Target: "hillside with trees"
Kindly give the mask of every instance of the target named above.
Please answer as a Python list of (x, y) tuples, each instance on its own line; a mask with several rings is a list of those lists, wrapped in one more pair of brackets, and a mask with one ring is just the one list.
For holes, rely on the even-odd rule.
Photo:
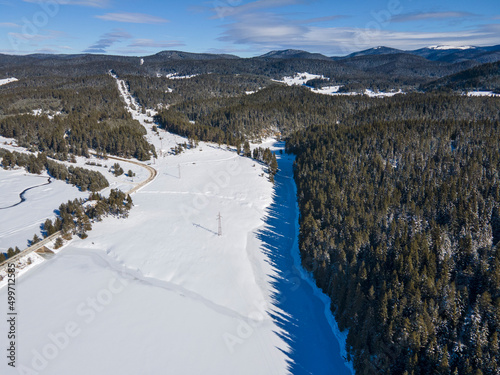
[(13, 83), (6, 87), (0, 87), (0, 135), (16, 139), (19, 145), (34, 151), (41, 151), (61, 160), (66, 160), (69, 154), (89, 156), (89, 148), (104, 153), (127, 157), (135, 157), (141, 160), (149, 160), (154, 151), (144, 138), (145, 130), (137, 121), (133, 120), (121, 101), (114, 79), (108, 75), (73, 78), (57, 77), (40, 77), (23, 79)]
[[(313, 126), (291, 135), (287, 143), (287, 150), (297, 155), (295, 171), (300, 211), (300, 250), (304, 267), (312, 272), (318, 284), (332, 299), (331, 309), (341, 329), (348, 329), (347, 350), (359, 374), (497, 374), (500, 363), (499, 339), (500, 325), (500, 218), (499, 153), (500, 125), (497, 99), (476, 101), (461, 97), (424, 96), (418, 100), (403, 97), (374, 106), (353, 116), (343, 116), (343, 121)], [(460, 110), (458, 103), (472, 110)], [(453, 107), (453, 117), (447, 114)]]

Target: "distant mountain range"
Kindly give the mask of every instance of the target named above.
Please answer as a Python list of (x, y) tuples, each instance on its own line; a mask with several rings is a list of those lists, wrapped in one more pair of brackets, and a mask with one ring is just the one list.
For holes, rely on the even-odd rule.
[[(252, 58), (243, 58), (228, 54), (192, 53), (180, 51), (163, 51), (153, 55), (140, 57), (86, 54), (69, 55), (35, 54), (22, 56), (0, 54), (0, 78), (15, 77), (19, 79), (46, 75), (77, 76), (104, 74), (112, 70), (120, 74), (163, 76), (174, 73), (182, 75), (191, 75), (211, 73), (218, 74), (246, 74), (264, 76), (275, 79), (280, 79), (285, 76), (292, 76), (298, 72), (309, 72), (331, 78), (331, 83), (351, 88), (355, 90), (369, 88), (385, 90), (402, 88), (407, 89), (426, 87), (436, 89), (471, 87), (494, 90), (498, 89), (498, 71), (491, 67), (481, 70), (481, 65), (500, 62), (500, 45), (485, 47), (463, 46), (434, 46), (408, 51), (381, 46), (357, 52), (341, 57), (332, 57), (295, 49), (277, 50)], [(473, 78), (482, 72), (488, 72), (489, 79)], [(440, 79), (445, 80), (452, 76), (451, 81), (433, 82)], [(462, 84), (463, 79), (469, 80)]]
[(443, 46), (432, 46), (415, 50), (401, 50), (383, 46), (373, 48), (357, 52), (341, 57), (336, 56), (330, 57), (317, 53), (310, 53), (306, 51), (287, 49), (289, 50), (273, 51), (260, 56), (258, 58), (311, 59), (327, 60), (330, 59), (336, 61), (350, 59), (354, 57), (364, 56), (387, 55), (403, 54), (414, 55), (422, 57), (432, 61), (440, 61), (450, 63), (458, 63), (471, 61), (481, 63), (486, 63), (500, 61), (500, 45), (484, 47), (465, 46), (461, 47), (441, 45)]

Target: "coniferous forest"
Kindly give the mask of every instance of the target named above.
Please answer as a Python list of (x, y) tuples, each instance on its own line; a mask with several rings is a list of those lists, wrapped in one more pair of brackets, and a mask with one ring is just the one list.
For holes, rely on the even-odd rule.
[(300, 210), (300, 249), (304, 266), (313, 273), (318, 285), (332, 298), (331, 309), (342, 329), (348, 329), (347, 348), (358, 374), (497, 374), (500, 363), (499, 341), (500, 323), (500, 219), (499, 153), (500, 127), (497, 100), (479, 107), (474, 112), (477, 119), (470, 119), (471, 113), (458, 111), (451, 116), (444, 111), (456, 98), (441, 102), (427, 99), (419, 103), (402, 99), (395, 103), (387, 102), (338, 123), (313, 126), (290, 136), (286, 149), (297, 155), (295, 170)]

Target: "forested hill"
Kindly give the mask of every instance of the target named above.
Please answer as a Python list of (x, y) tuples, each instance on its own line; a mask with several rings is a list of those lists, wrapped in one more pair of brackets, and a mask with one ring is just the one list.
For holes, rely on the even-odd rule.
[(347, 348), (358, 374), (497, 374), (500, 367), (499, 335), (500, 329), (500, 144), (499, 100), (489, 97), (463, 111), (449, 104), (469, 101), (463, 97), (442, 101), (437, 97), (424, 95), (420, 98), (414, 97), (385, 101), (354, 116), (345, 116), (341, 122), (313, 126), (292, 135), (287, 142), (287, 151), (297, 154), (295, 170), (300, 211), (300, 249), (304, 266), (313, 273), (318, 285), (332, 298), (332, 309), (341, 329), (349, 329)]
[(48, 76), (79, 77), (106, 74), (113, 69), (119, 76), (128, 75), (154, 77), (176, 73), (180, 75), (211, 74), (235, 75), (239, 74), (256, 75), (276, 79), (302, 72), (310, 72), (331, 78), (333, 84), (341, 84), (360, 85), (364, 87), (384, 90), (388, 88), (416, 88), (433, 80), (479, 65), (481, 61), (469, 60), (433, 61), (407, 52), (353, 56), (342, 58), (331, 58), (318, 54), (314, 54), (303, 51), (274, 51), (264, 55), (252, 58), (240, 58), (231, 55), (197, 54), (175, 51), (164, 51), (151, 56), (138, 57), (84, 54), (76, 55), (54, 55), (42, 54), (23, 56), (0, 55), (0, 79), (14, 76), (19, 79)]
[(148, 160), (154, 151), (144, 138), (145, 130), (125, 109), (114, 80), (110, 75), (94, 75), (73, 78), (62, 76), (29, 77), (0, 87), (0, 135), (16, 139), (19, 145), (34, 151), (46, 152), (48, 156), (61, 160), (68, 160), (68, 154), (88, 155), (90, 150), (127, 157), (133, 156), (141, 160)]
[(485, 90), (500, 93), (500, 62), (495, 62), (478, 66), (453, 75), (444, 77), (435, 81), (433, 81), (423, 86), (423, 89), (427, 91), (433, 90), (462, 91)]

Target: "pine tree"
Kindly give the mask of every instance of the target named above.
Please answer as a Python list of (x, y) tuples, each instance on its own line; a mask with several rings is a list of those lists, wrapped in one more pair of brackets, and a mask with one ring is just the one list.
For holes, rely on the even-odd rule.
[(31, 241), (31, 245), (38, 244), (36, 243), (40, 242), (40, 239), (36, 233), (33, 237), (33, 239)]
[(62, 247), (64, 243), (61, 237), (57, 237), (56, 242), (55, 240), (54, 248), (57, 249), (58, 249)]
[(251, 157), (251, 152), (250, 145), (248, 141), (245, 141), (243, 148), (243, 155), (246, 157)]

